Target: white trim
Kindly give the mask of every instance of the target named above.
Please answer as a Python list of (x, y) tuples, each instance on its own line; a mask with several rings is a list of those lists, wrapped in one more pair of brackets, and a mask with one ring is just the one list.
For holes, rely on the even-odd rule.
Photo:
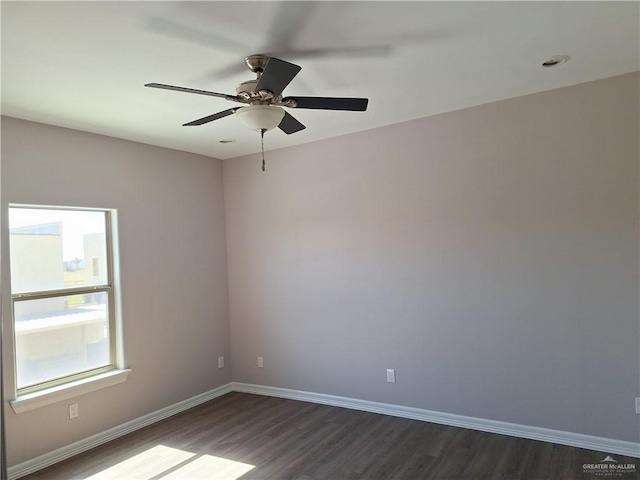
[(89, 377), (65, 384), (28, 394), (20, 395), (10, 402), (11, 405), (16, 414), (19, 414), (79, 396), (88, 393), (112, 386), (126, 381), (131, 369), (115, 369), (107, 372)]
[(50, 466), (105, 443), (216, 398), (234, 391), (303, 401), (387, 415), (488, 432), (588, 449), (610, 454), (616, 454), (640, 458), (640, 443), (624, 441), (556, 430), (522, 425), (402, 406), (303, 391), (234, 382), (227, 384), (177, 403), (100, 433), (9, 468), (9, 480), (14, 480)]
[(640, 443), (619, 440), (551, 429), (524, 425), (415, 408), (323, 394), (273, 387), (232, 382), (231, 387), (233, 391), (291, 399), (352, 409), (417, 420), (528, 439), (581, 448), (602, 452), (640, 458)]
[(231, 383), (222, 386), (161, 409), (105, 431), (89, 437), (22, 463), (9, 467), (9, 480), (14, 480), (47, 467), (132, 432), (184, 411), (231, 392)]

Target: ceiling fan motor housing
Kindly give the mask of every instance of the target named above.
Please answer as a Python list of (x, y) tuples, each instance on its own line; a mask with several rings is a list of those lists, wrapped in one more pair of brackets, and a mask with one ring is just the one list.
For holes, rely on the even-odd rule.
[(242, 93), (249, 93), (254, 92), (256, 86), (259, 80), (255, 79), (253, 80), (249, 80), (241, 83), (236, 86), (236, 92), (238, 95)]
[(289, 106), (282, 103), (282, 96), (275, 96), (270, 90), (256, 90), (259, 80), (256, 79), (243, 82), (236, 86), (236, 92), (242, 103), (247, 103), (251, 105), (279, 105)]

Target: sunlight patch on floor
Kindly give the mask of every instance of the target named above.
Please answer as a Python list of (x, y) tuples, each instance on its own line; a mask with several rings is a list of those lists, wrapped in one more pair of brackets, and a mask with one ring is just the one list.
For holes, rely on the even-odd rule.
[(166, 479), (196, 479), (200, 478), (208, 480), (235, 480), (254, 468), (254, 466), (247, 464), (218, 457), (209, 455), (202, 455), (178, 469), (161, 478)]
[(87, 480), (121, 480), (125, 478), (129, 480), (182, 479), (196, 480), (200, 479), (205, 480), (235, 480), (254, 468), (252, 465), (215, 456), (190, 452), (162, 445), (158, 445), (97, 473), (87, 478)]

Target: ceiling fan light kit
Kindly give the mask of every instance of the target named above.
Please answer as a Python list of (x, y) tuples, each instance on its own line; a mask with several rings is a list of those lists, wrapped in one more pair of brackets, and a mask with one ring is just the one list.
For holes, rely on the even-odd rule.
[(251, 105), (240, 108), (234, 113), (246, 127), (252, 130), (261, 131), (261, 130), (268, 131), (273, 129), (279, 126), (282, 120), (285, 115), (285, 111), (281, 107), (265, 105)]
[[(307, 128), (286, 111), (282, 107), (310, 109), (357, 111), (366, 111), (369, 99), (363, 98), (308, 97), (282, 97), (282, 92), (286, 87), (301, 70), (300, 66), (266, 55), (250, 55), (244, 59), (247, 67), (257, 75), (256, 79), (243, 82), (236, 87), (236, 95), (226, 94), (157, 83), (149, 83), (144, 86), (155, 88), (218, 97), (233, 102), (246, 104), (246, 106), (231, 108), (184, 124), (183, 126), (199, 126), (235, 113), (242, 123), (250, 129), (259, 131), (263, 137), (265, 131), (271, 130), (277, 127), (286, 134), (292, 134)], [(263, 156), (263, 172), (264, 170), (264, 148), (262, 148)]]

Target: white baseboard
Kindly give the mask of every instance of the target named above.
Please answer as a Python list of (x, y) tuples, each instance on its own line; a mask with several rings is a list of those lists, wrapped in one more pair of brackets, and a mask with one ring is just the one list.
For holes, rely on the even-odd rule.
[(440, 412), (337, 396), (273, 387), (232, 382), (231, 387), (232, 391), (242, 392), (297, 400), (346, 408), (435, 423), (486, 432), (506, 435), (598, 451), (608, 454), (617, 454), (636, 458), (640, 458), (640, 443), (626, 441), (543, 428)]
[(22, 463), (8, 468), (8, 480), (13, 480), (50, 466), (95, 447), (179, 413), (233, 391), (230, 383), (161, 409), (100, 433)]
[(626, 441), (504, 422), (433, 411), (423, 409), (296, 390), (234, 382), (225, 385), (182, 401), (126, 423), (9, 468), (9, 480), (14, 480), (57, 463), (122, 436), (221, 396), (234, 391), (303, 401), (387, 415), (488, 432), (576, 447), (602, 452), (640, 458), (640, 443)]

